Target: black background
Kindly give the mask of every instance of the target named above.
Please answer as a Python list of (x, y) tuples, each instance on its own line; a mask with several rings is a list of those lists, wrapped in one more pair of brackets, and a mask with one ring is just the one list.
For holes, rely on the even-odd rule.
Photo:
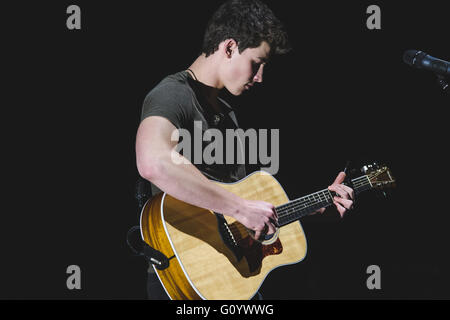
[[(294, 49), (291, 53), (273, 59), (264, 71), (264, 82), (241, 97), (224, 96), (236, 108), (242, 128), (280, 128), (280, 169), (276, 176), (292, 199), (323, 188), (330, 184), (349, 158), (358, 166), (369, 160), (379, 160), (389, 165), (398, 183), (386, 201), (371, 193), (360, 198), (357, 209), (340, 220), (336, 211), (330, 209), (322, 216), (307, 217), (302, 222), (308, 241), (308, 255), (302, 263), (273, 270), (260, 289), (265, 299), (354, 299), (434, 299), (450, 297), (448, 246), (447, 169), (447, 110), (449, 100), (436, 84), (434, 74), (412, 68), (402, 62), (403, 52), (408, 49), (422, 50), (433, 56), (449, 61), (448, 20), (441, 0), (414, 4), (409, 1), (382, 2), (356, 1), (314, 2), (272, 1), (268, 4), (286, 26)], [(117, 1), (60, 1), (56, 3), (19, 3), (4, 10), (5, 52), (4, 123), (2, 127), (4, 180), (1, 242), (2, 253), (0, 299), (146, 299), (146, 262), (130, 253), (125, 241), (127, 229), (139, 223), (134, 191), (137, 175), (134, 150), (135, 135), (144, 97), (164, 76), (188, 68), (199, 52), (205, 24), (220, 2), (205, 1)], [(72, 3), (81, 7), (82, 30), (71, 31), (66, 28), (66, 9)], [(79, 264), (82, 272), (82, 289), (70, 291), (66, 286), (66, 267)], [(381, 7), (382, 30), (368, 30), (366, 9), (372, 3)], [(374, 264), (381, 267), (381, 290), (368, 290), (366, 268)]]

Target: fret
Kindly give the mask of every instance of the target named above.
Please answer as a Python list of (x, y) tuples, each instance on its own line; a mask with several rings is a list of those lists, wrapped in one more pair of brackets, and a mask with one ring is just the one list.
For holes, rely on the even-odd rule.
[(369, 176), (363, 176), (352, 180), (352, 183), (354, 187), (354, 191), (356, 195), (364, 191), (368, 190), (372, 188), (372, 186), (368, 177)]

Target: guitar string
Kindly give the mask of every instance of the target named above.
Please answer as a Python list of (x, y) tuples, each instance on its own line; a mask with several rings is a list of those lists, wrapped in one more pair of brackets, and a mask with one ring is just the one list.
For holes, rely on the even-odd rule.
[(297, 213), (298, 211), (302, 211), (309, 210), (315, 206), (319, 209), (328, 205), (332, 203), (332, 197), (327, 194), (318, 195), (312, 199), (307, 199), (300, 203), (296, 203), (288, 207), (281, 208), (276, 208), (279, 220), (282, 220), (292, 215)]
[[(326, 189), (319, 191), (303, 197), (293, 200), (285, 204), (279, 206), (276, 208), (283, 209), (284, 206), (288, 206), (292, 204), (293, 202), (298, 201), (303, 199), (308, 200), (309, 200), (308, 197), (312, 197), (317, 194), (326, 192), (329, 189)], [(363, 177), (359, 178), (352, 180), (354, 186), (356, 187), (354, 188), (358, 188), (362, 186), (367, 184), (367, 181), (361, 181), (353, 182), (354, 181), (359, 179), (363, 179), (365, 180), (368, 178), (366, 177)]]
[[(278, 216), (278, 221), (282, 223), (286, 220), (293, 216), (300, 215), (302, 215), (302, 211), (306, 211), (315, 206), (319, 209), (323, 207), (326, 207), (326, 205), (331, 204), (330, 199), (330, 197), (325, 197), (318, 200), (320, 200), (320, 201), (305, 203), (301, 205), (294, 206), (280, 210), (277, 210)], [(323, 204), (319, 206), (316, 206), (320, 204)]]
[(288, 221), (293, 219), (296, 220), (302, 217), (306, 214), (310, 213), (313, 211), (309, 211), (313, 208), (317, 210), (328, 206), (332, 204), (330, 198), (326, 198), (321, 201), (304, 206), (299, 206), (283, 210), (278, 214), (278, 222), (284, 225)]
[[(276, 207), (277, 211), (277, 212), (281, 210), (281, 211), (285, 209), (289, 209), (296, 206), (311, 202), (311, 200), (318, 200), (314, 197), (317, 196), (319, 197), (320, 200), (321, 196), (323, 196), (328, 199), (329, 199), (329, 195), (330, 193), (328, 189), (324, 189), (324, 190), (319, 191), (303, 197), (293, 200), (289, 202)], [(356, 188), (360, 188), (362, 187), (370, 184), (371, 183), (367, 181), (365, 182), (359, 183), (354, 187)], [(325, 197), (324, 193), (326, 193)]]
[[(325, 201), (330, 202), (332, 198), (328, 189), (324, 190), (314, 194), (314, 196), (308, 196), (304, 199), (299, 199), (302, 201), (296, 200), (291, 201), (288, 206), (285, 205), (281, 207), (276, 207), (277, 212), (279, 217), (287, 216), (284, 213), (289, 213), (293, 210), (304, 209), (320, 203)], [(369, 185), (369, 183), (361, 184), (358, 188)]]
[[(328, 205), (332, 204), (329, 201), (331, 200), (330, 196), (321, 195), (319, 199), (322, 201), (317, 201), (317, 199), (312, 199), (316, 201), (316, 202), (311, 201), (311, 199), (308, 199), (300, 204), (298, 204), (281, 209), (277, 209), (278, 217), (282, 219), (288, 219), (293, 217), (296, 220), (303, 216), (303, 211), (307, 211), (311, 207), (318, 204), (326, 201)], [(239, 237), (238, 241), (242, 239), (241, 234), (247, 232), (246, 227), (239, 223), (233, 223), (228, 225), (235, 238), (238, 236)], [(370, 182), (365, 182), (359, 186), (370, 185)], [(325, 192), (326, 191), (320, 191), (316, 193)], [(308, 204), (305, 206), (303, 205)], [(323, 189), (328, 190), (329, 189)]]
[[(305, 199), (304, 201), (300, 201), (294, 200), (287, 204), (293, 204), (286, 207), (279, 208), (282, 206), (276, 207), (276, 208), (278, 215), (279, 218), (284, 218), (296, 213), (294, 211), (309, 209), (309, 208), (322, 202), (329, 202), (331, 199), (329, 195), (325, 195), (321, 194), (323, 195), (319, 195), (319, 199), (315, 198), (311, 199)], [(370, 185), (370, 181), (369, 183), (361, 184), (360, 187)], [(324, 193), (328, 191), (328, 189), (324, 189), (324, 191), (317, 192), (316, 194), (319, 193)], [(299, 200), (302, 198), (298, 199)]]
[[(319, 199), (323, 200), (322, 201), (311, 203), (310, 201), (307, 206), (303, 207), (299, 210), (300, 205), (294, 206), (280, 210), (277, 210), (278, 216), (279, 216), (279, 220), (285, 218), (290, 218), (293, 216), (296, 220), (302, 217), (302, 211), (308, 210), (309, 208), (322, 202), (327, 201), (329, 205), (330, 197), (323, 196)], [(242, 233), (246, 234), (248, 231), (245, 226), (239, 223), (233, 223), (228, 225), (232, 234), (236, 241), (242, 240)], [(367, 182), (366, 185), (370, 185)], [(293, 212), (289, 211), (293, 210)], [(318, 199), (313, 199), (316, 200)], [(303, 203), (304, 204), (307, 202)]]
[(282, 214), (283, 212), (287, 212), (290, 210), (316, 203), (331, 199), (330, 198), (330, 195), (329, 190), (324, 190), (313, 194), (305, 197), (305, 198), (294, 200), (288, 203), (290, 205), (281, 207), (276, 207), (277, 212)]
[[(302, 199), (306, 199), (307, 200), (315, 195), (327, 192), (328, 189), (324, 189), (324, 190), (319, 191), (303, 197), (297, 199), (287, 203), (279, 206), (279, 208), (282, 208), (283, 206), (287, 206), (294, 202)], [(368, 181), (367, 182), (366, 178), (362, 178), (365, 180), (363, 181), (352, 182), (355, 188), (359, 188), (364, 185), (366, 185)], [(354, 181), (358, 179), (353, 180)]]
[[(326, 201), (328, 204), (332, 204), (329, 201), (331, 200), (328, 188), (320, 191), (313, 193), (304, 197), (299, 198), (277, 207), (276, 208), (279, 219), (282, 218), (289, 218), (290, 216), (297, 215), (296, 220), (302, 216), (302, 211), (306, 210), (313, 206)], [(240, 237), (237, 240), (242, 240), (242, 233), (248, 232), (245, 226), (239, 223), (233, 223), (228, 225), (236, 240), (236, 237)], [(363, 176), (352, 180), (353, 188), (359, 188), (365, 186), (370, 185), (370, 181), (367, 176)], [(319, 199), (314, 196), (318, 195)], [(324, 193), (328, 193), (325, 196)]]

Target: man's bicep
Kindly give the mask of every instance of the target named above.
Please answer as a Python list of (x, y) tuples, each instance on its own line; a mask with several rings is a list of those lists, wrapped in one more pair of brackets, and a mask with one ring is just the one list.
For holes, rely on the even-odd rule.
[(170, 121), (164, 117), (158, 116), (151, 116), (144, 119), (139, 126), (136, 138), (136, 142), (140, 148), (148, 149), (148, 147), (154, 147), (163, 148), (161, 147), (171, 148), (177, 143), (178, 139), (174, 139), (178, 137), (178, 131), (176, 127)]
[(149, 166), (172, 150), (178, 141), (178, 130), (168, 119), (158, 116), (151, 116), (144, 119), (139, 126), (136, 137), (136, 158), (138, 169), (141, 174), (149, 170)]

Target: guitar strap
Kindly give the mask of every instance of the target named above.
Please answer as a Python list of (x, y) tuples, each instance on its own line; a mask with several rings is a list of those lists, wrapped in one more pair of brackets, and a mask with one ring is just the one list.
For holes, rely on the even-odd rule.
[[(126, 240), (128, 245), (135, 255), (139, 256), (143, 256), (147, 261), (155, 266), (159, 270), (163, 270), (169, 266), (169, 260), (175, 256), (168, 258), (164, 254), (148, 245), (145, 241), (142, 240), (140, 233), (140, 225), (135, 225), (137, 226), (133, 226), (128, 230)], [(147, 200), (152, 196), (150, 183), (146, 180), (139, 176), (136, 185), (135, 193), (135, 197), (138, 203), (138, 220), (140, 217), (140, 213)]]
[(149, 182), (140, 176), (138, 176), (138, 179), (136, 183), (135, 194), (135, 199), (137, 200), (138, 204), (138, 219), (140, 218), (139, 216), (142, 209), (146, 201), (151, 198), (152, 195), (151, 186)]
[[(163, 253), (153, 248), (140, 238), (140, 232), (138, 233), (135, 231), (140, 231), (140, 226), (134, 226), (129, 229), (127, 236), (127, 244), (136, 255), (144, 257), (148, 262), (154, 265), (156, 269), (161, 270), (166, 269), (169, 265), (169, 260), (176, 256), (169, 257), (171, 258), (166, 257)], [(132, 235), (135, 234), (139, 234), (139, 237), (135, 237), (133, 242), (138, 242), (141, 248), (137, 249), (131, 243)]]

